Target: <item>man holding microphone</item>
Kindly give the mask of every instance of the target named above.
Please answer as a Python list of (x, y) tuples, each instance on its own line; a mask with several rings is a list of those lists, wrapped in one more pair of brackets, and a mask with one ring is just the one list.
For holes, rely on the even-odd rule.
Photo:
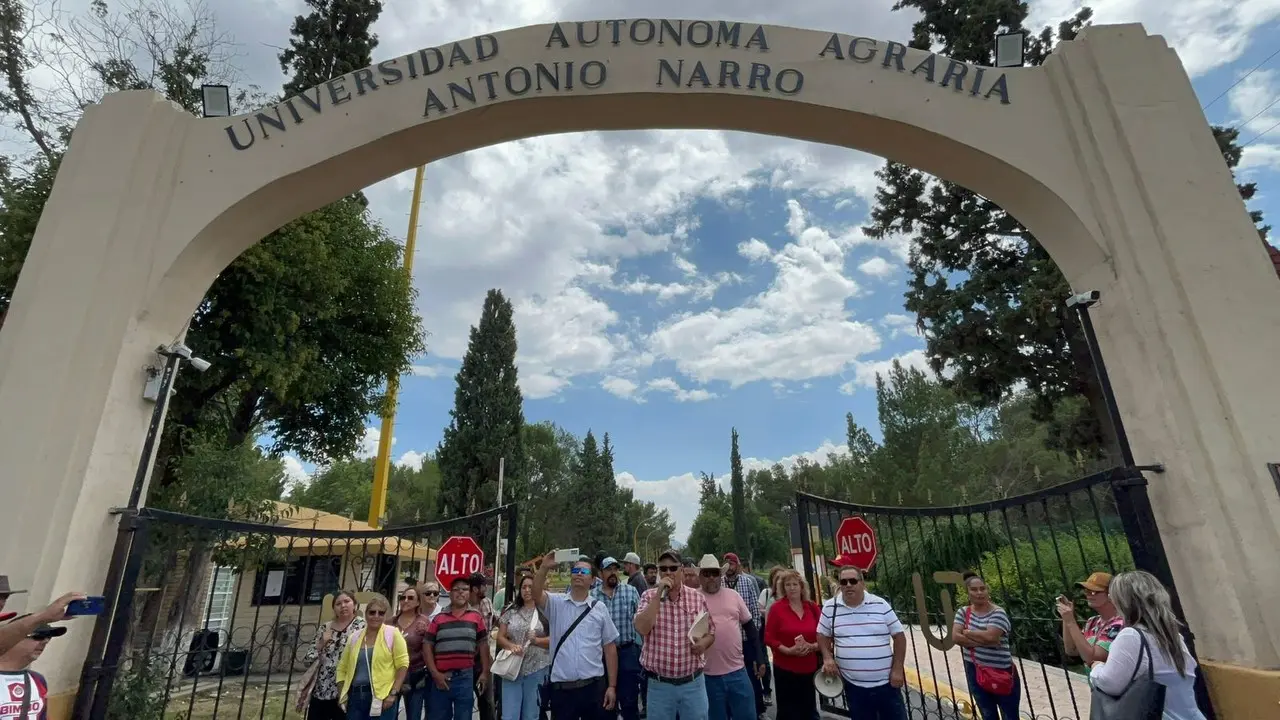
[(656, 587), (647, 591), (642, 595), (634, 622), (635, 628), (644, 639), (641, 655), (641, 663), (648, 681), (647, 711), (650, 718), (679, 718), (683, 720), (708, 720), (708, 701), (704, 677), (705, 653), (715, 640), (715, 628), (710, 618), (705, 599), (699, 590), (685, 586), (681, 581), (681, 558), (673, 549), (660, 554), (658, 561), (659, 578)]

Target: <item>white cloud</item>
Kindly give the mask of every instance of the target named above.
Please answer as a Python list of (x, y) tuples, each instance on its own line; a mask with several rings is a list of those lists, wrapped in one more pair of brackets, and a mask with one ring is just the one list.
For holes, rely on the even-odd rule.
[(891, 338), (896, 338), (900, 336), (922, 337), (917, 325), (916, 318), (910, 315), (899, 313), (889, 313), (882, 317), (880, 323), (882, 327), (889, 329)]
[(434, 378), (446, 376), (452, 371), (450, 369), (439, 365), (427, 365), (415, 364), (410, 366), (410, 373), (415, 376), (430, 378)]
[[(679, 542), (685, 542), (699, 508), (700, 480), (698, 473), (688, 472), (661, 480), (647, 481), (638, 480), (630, 471), (616, 474), (616, 482), (620, 487), (631, 488), (636, 499), (654, 502), (657, 507), (666, 509), (675, 524), (674, 539)], [(778, 460), (743, 458), (744, 471), (770, 468), (776, 463), (787, 469), (794, 467), (801, 459), (816, 463), (826, 462), (830, 457), (848, 453), (847, 448), (827, 439), (816, 449), (787, 456)], [(716, 472), (715, 476), (719, 485), (727, 491), (730, 478), (728, 472)]]
[(1272, 69), (1260, 69), (1243, 78), (1239, 84), (1229, 92), (1228, 99), (1234, 122), (1241, 128), (1241, 142), (1247, 142), (1257, 135), (1275, 126), (1280, 120), (1280, 82), (1280, 71)]
[(869, 388), (875, 388), (877, 375), (887, 376), (895, 361), (899, 363), (905, 368), (915, 368), (931, 376), (933, 375), (923, 348), (917, 348), (884, 360), (861, 362), (855, 363), (855, 375), (853, 379), (846, 382), (840, 386), (840, 392), (847, 394), (853, 394), (859, 386)]
[(876, 256), (865, 261), (858, 266), (859, 271), (869, 276), (880, 278), (884, 278), (893, 274), (896, 270), (895, 266), (883, 258)]
[(740, 243), (737, 248), (739, 254), (743, 257), (752, 262), (758, 262), (766, 260), (772, 255), (772, 251), (766, 243), (756, 238), (752, 238)]
[(715, 394), (703, 389), (695, 389), (691, 390), (683, 388), (677, 381), (669, 377), (664, 377), (651, 380), (646, 384), (646, 388), (653, 391), (670, 393), (677, 402), (700, 402), (715, 398)]
[(872, 326), (854, 320), (846, 302), (860, 294), (858, 284), (843, 273), (847, 249), (867, 241), (858, 230), (835, 232), (813, 225), (798, 200), (789, 200), (786, 228), (793, 239), (769, 259), (777, 271), (770, 287), (737, 307), (678, 314), (662, 323), (648, 338), (648, 347), (657, 357), (674, 361), (681, 372), (702, 383), (720, 379), (735, 387), (758, 380), (802, 380), (838, 374), (861, 355), (879, 348), (880, 340)]
[[(373, 458), (377, 455), (380, 438), (380, 432), (379, 428), (371, 427), (366, 427), (363, 435), (360, 439), (354, 456), (358, 459), (366, 459)], [(395, 443), (395, 438), (393, 434), (391, 442), (393, 447)]]
[(644, 402), (643, 397), (636, 395), (639, 386), (633, 381), (623, 378), (610, 376), (601, 381), (600, 386), (608, 392), (618, 397), (626, 399), (634, 399), (638, 402)]
[(1242, 171), (1258, 171), (1268, 169), (1280, 171), (1280, 144), (1254, 143), (1245, 148), (1238, 169)]
[(287, 493), (295, 487), (299, 485), (305, 485), (310, 481), (311, 475), (306, 469), (304, 465), (299, 458), (291, 454), (286, 454), (281, 457), (285, 479), (285, 493)]
[(402, 454), (399, 459), (395, 461), (395, 465), (410, 468), (414, 470), (420, 470), (423, 464), (428, 457), (425, 453), (411, 450)]

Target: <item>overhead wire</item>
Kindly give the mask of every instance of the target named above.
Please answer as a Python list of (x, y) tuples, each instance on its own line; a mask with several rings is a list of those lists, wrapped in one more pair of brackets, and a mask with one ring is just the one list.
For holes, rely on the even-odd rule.
[(1206, 110), (1215, 104), (1255, 72), (1272, 59), (1280, 54), (1280, 48), (1277, 49), (1242, 76), (1234, 83), (1219, 94), (1208, 103), (1202, 107), (1202, 110)]

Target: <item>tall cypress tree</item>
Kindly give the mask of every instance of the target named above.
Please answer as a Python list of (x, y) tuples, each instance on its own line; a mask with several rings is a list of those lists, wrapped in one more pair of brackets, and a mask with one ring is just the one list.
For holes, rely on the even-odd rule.
[(382, 2), (378, 0), (303, 0), (312, 12), (305, 16), (296, 16), (292, 26), (289, 47), (279, 54), (281, 69), (292, 78), (284, 85), (285, 95), (291, 96), (331, 79), (368, 66), (372, 64), (372, 52), (379, 42), (377, 36), (370, 31), (382, 10)]
[(479, 324), (471, 327), (468, 348), (456, 377), (455, 404), (437, 452), (437, 461), (443, 478), (438, 507), (443, 517), (455, 517), (487, 509), (496, 505), (499, 460), (505, 460), (505, 476), (516, 481), (523, 478), (525, 458), (522, 433), (524, 418), (515, 362), (517, 345), (512, 305), (499, 290), (491, 289), (486, 296)]
[[(989, 407), (1022, 385), (1036, 397), (1035, 418), (1057, 422), (1063, 418), (1053, 412), (1063, 398), (1083, 397), (1089, 402), (1081, 414), (1054, 428), (1055, 443), (1064, 448), (1115, 455), (1116, 435), (1109, 422), (1081, 330), (1072, 311), (1064, 305), (1071, 288), (1043, 247), (1018, 221), (988, 199), (958, 185), (937, 179), (900, 163), (888, 162), (877, 174), (881, 183), (866, 232), (875, 238), (902, 233), (913, 240), (905, 307), (916, 314), (926, 337), (928, 359), (935, 372), (947, 367), (953, 372), (946, 382), (965, 400)], [(994, 37), (1002, 30), (1023, 30), (1028, 4), (1017, 0), (898, 0), (893, 10), (911, 8), (922, 14), (913, 27), (912, 47), (940, 53), (971, 64), (994, 66)], [(1057, 41), (1072, 40), (1093, 16), (1087, 6), (1055, 30), (1045, 28), (1028, 42), (1027, 64), (1042, 65)], [(1215, 129), (1229, 165), (1234, 139)], [(1241, 191), (1247, 201), (1253, 190), (1243, 185)]]
[(746, 514), (745, 487), (743, 471), (739, 447), (739, 437), (735, 427), (731, 431), (731, 502), (734, 552), (750, 554), (750, 536)]

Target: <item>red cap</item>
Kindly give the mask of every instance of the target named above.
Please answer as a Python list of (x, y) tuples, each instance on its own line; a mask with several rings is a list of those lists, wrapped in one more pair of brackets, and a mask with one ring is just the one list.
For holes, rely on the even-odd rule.
[(843, 554), (829, 561), (830, 566), (843, 568), (844, 567), (857, 567), (851, 554)]
[(725, 554), (723, 558), (725, 563), (741, 564), (738, 555), (735, 553), (731, 552)]

